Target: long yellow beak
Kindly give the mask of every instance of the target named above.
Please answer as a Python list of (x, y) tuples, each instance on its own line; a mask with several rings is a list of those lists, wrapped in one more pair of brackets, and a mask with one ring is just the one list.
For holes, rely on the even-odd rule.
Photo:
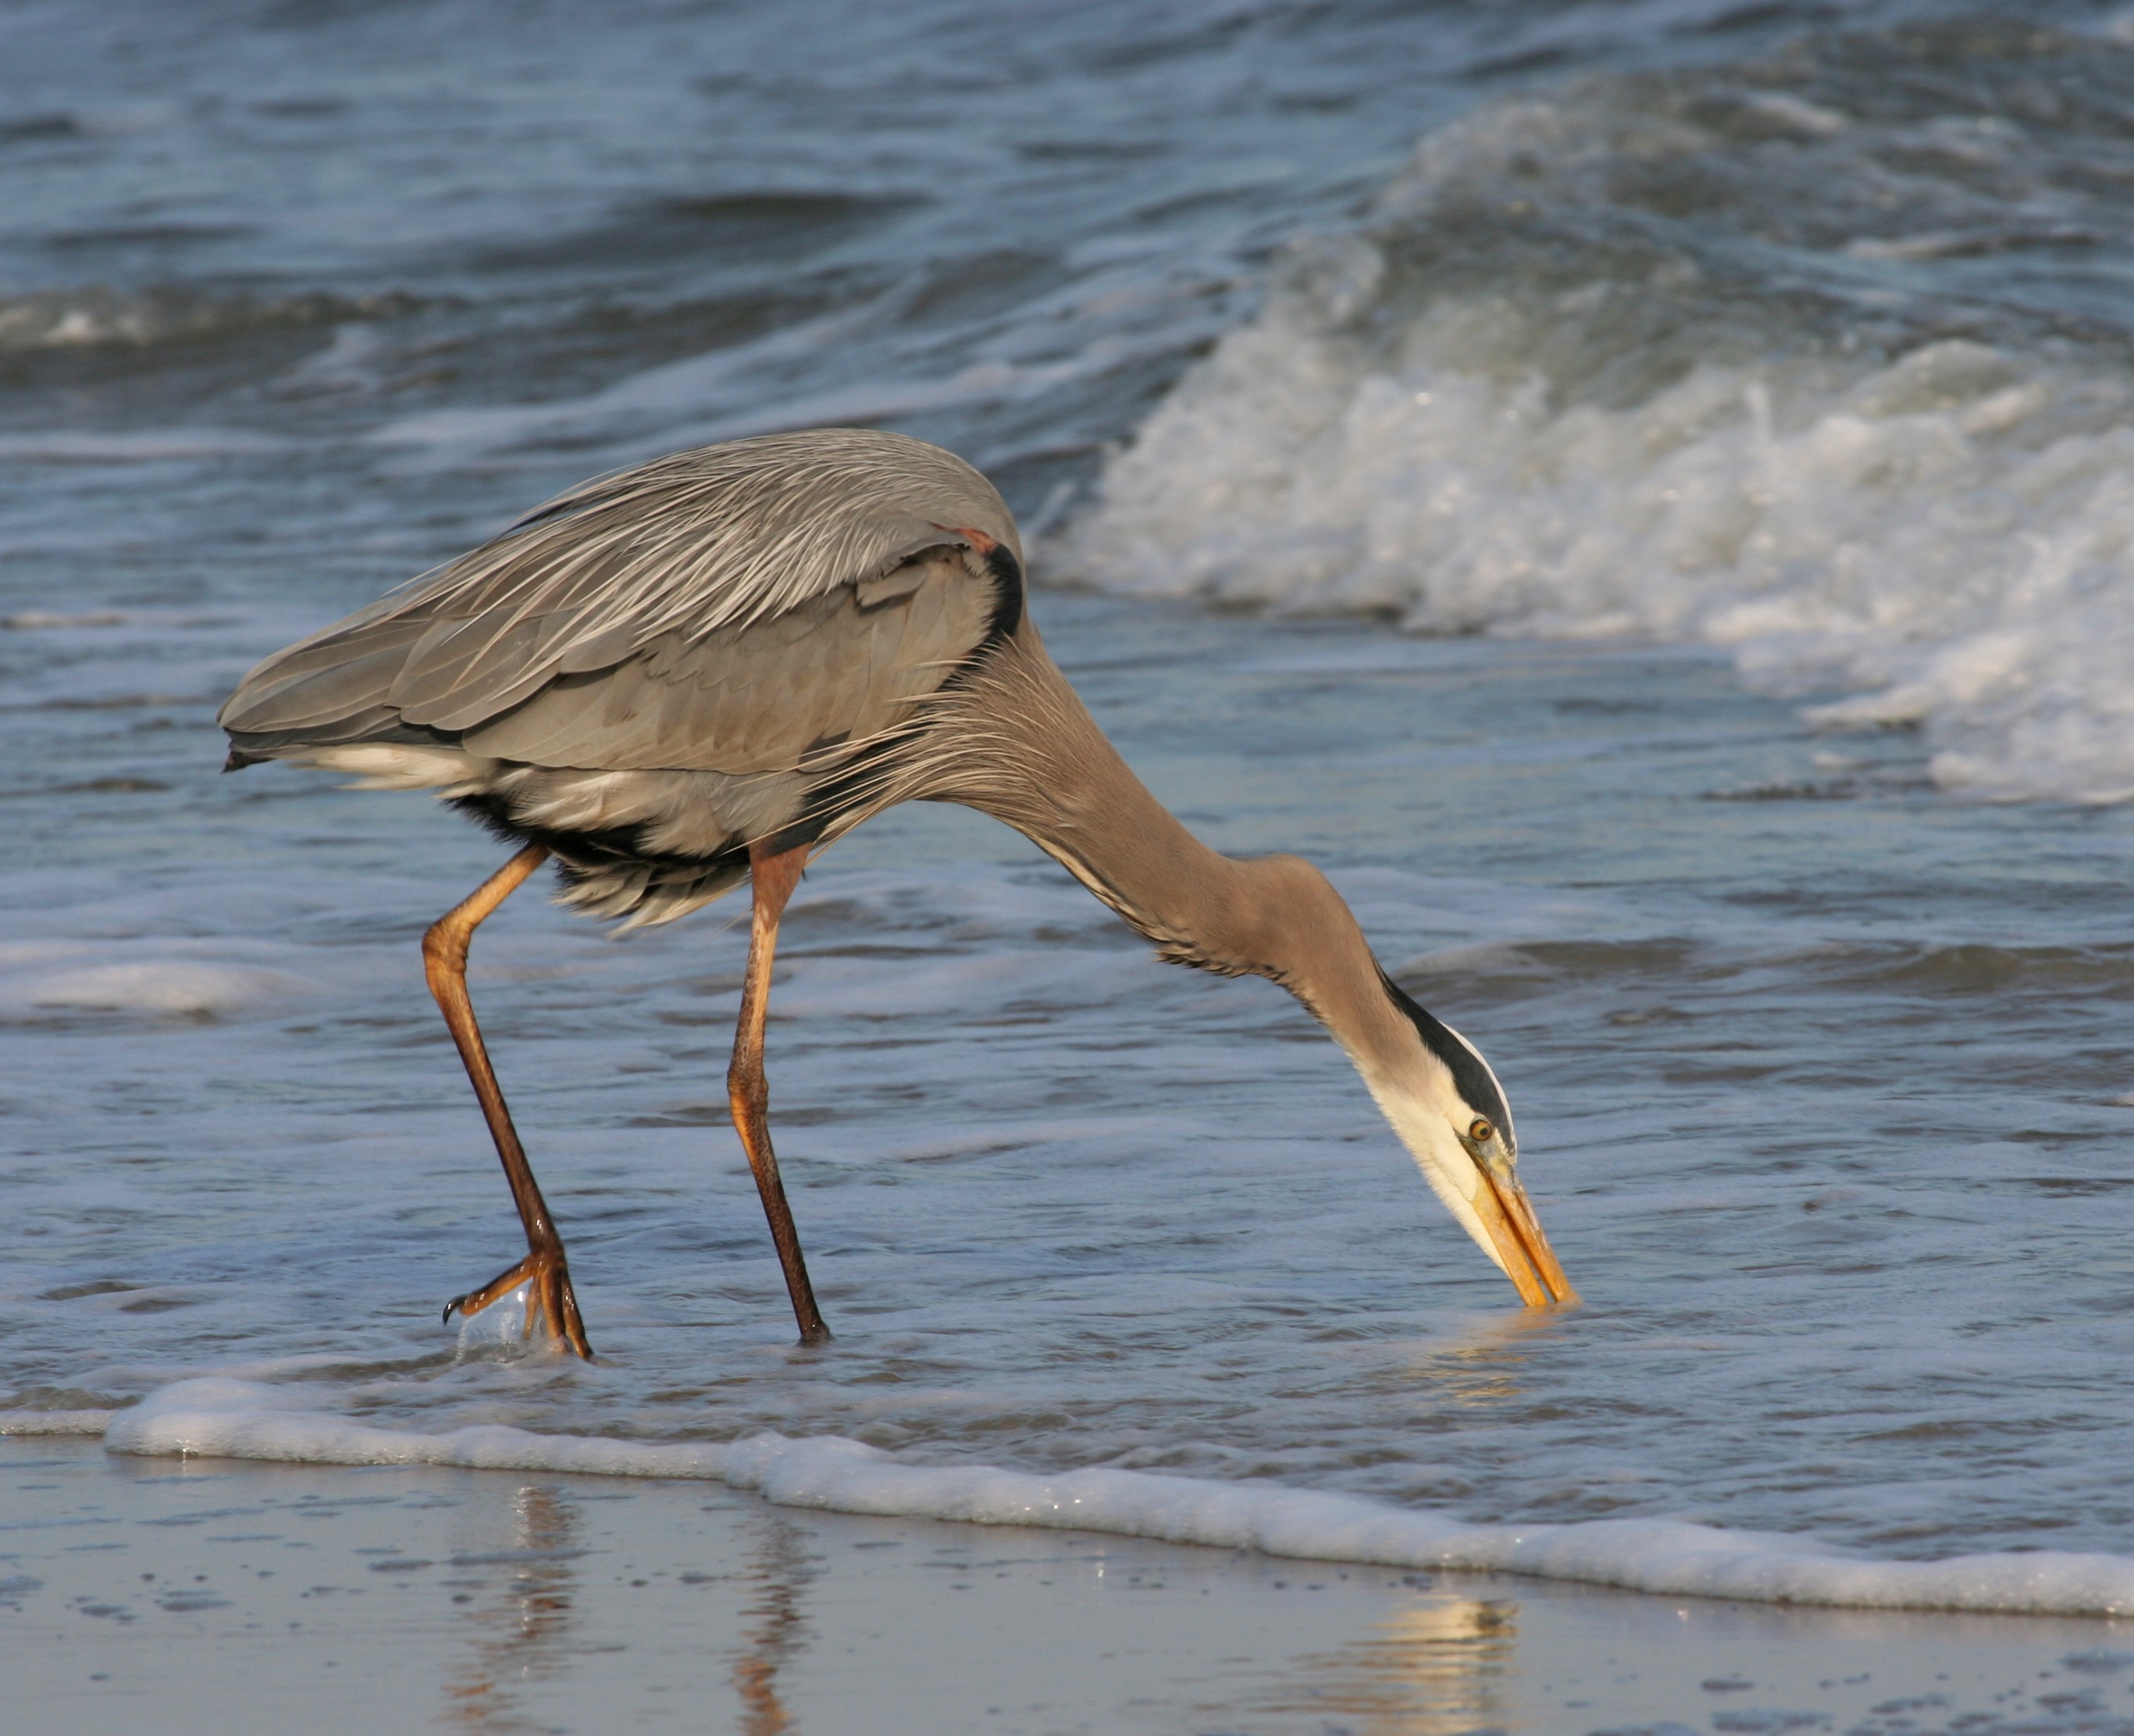
[(1506, 1269), (1528, 1308), (1538, 1308), (1579, 1301), (1537, 1219), (1528, 1197), (1514, 1176), (1498, 1176), (1488, 1164), (1478, 1164), (1487, 1185), (1475, 1195), (1473, 1203)]

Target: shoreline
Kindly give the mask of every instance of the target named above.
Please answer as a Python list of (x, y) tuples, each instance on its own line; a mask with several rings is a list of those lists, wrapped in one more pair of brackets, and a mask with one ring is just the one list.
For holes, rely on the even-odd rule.
[(794, 1510), (719, 1484), (417, 1465), (344, 1467), (120, 1455), (82, 1437), (42, 1436), (0, 1443), (0, 1630), (12, 1702), (32, 1727), (131, 1731), (145, 1714), (171, 1732), (407, 1728), (432, 1719), (477, 1731), (699, 1727), (750, 1732), (1363, 1731), (1856, 1730), (2074, 1731), (2134, 1729), (2134, 1623), (2089, 1618), (1818, 1610), (1727, 1600), (1667, 1598), (1529, 1578), (1327, 1564), (1082, 1531)]
[(1729, 1529), (1665, 1518), (1533, 1524), (1475, 1524), (1341, 1493), (1098, 1468), (1045, 1476), (982, 1465), (915, 1466), (841, 1436), (791, 1439), (765, 1432), (728, 1443), (663, 1443), (538, 1433), (492, 1424), (435, 1434), (395, 1429), (302, 1408), (288, 1389), (223, 1377), (173, 1382), (134, 1407), (112, 1412), (15, 1413), (0, 1429), (28, 1439), (102, 1436), (109, 1451), (148, 1458), (212, 1458), (356, 1468), (412, 1465), (718, 1484), (790, 1509), (1089, 1532), (1311, 1562), (1427, 1572), (1506, 1573), (1655, 1596), (1718, 1598), (1777, 1606), (2116, 1618), (2134, 1616), (2134, 1559), (2112, 1555), (2038, 1550), (1974, 1553), (1925, 1561), (1879, 1559), (1798, 1535)]

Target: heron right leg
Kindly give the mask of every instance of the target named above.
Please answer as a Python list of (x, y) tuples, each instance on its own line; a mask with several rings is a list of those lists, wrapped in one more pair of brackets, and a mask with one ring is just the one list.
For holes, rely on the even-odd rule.
[(447, 1321), (456, 1311), (469, 1318), (524, 1285), (531, 1284), (527, 1326), (530, 1333), (535, 1313), (542, 1318), (551, 1341), (589, 1359), (591, 1354), (569, 1279), (563, 1246), (519, 1141), (484, 1045), (467, 992), (465, 972), (473, 930), (546, 861), (546, 846), (529, 845), (426, 932), (422, 944), (427, 979), (460, 1052), (493, 1138), (524, 1226), (529, 1250), (529, 1255), (480, 1289), (448, 1302), (443, 1313)]
[(769, 1089), (764, 1067), (764, 1039), (768, 996), (780, 920), (806, 862), (807, 846), (773, 853), (759, 844), (751, 848), (752, 914), (751, 936), (741, 1008), (727, 1081), (733, 1119), (750, 1161), (786, 1281), (804, 1345), (827, 1342), (831, 1336), (815, 1301), (766, 1124)]

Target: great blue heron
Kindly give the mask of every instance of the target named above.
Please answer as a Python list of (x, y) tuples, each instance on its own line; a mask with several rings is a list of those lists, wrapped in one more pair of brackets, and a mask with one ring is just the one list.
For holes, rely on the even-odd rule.
[(780, 915), (810, 854), (891, 805), (918, 798), (964, 803), (1021, 830), (1172, 961), (1229, 975), (1260, 974), (1287, 988), (1340, 1043), (1436, 1192), (1533, 1307), (1576, 1299), (1517, 1177), (1514, 1128), (1499, 1084), (1478, 1050), (1412, 1001), (1377, 963), (1349, 908), (1316, 868), (1292, 855), (1233, 860), (1205, 849), (1137, 781), (1050, 658), (1027, 613), (1018, 533), (1002, 497), (977, 470), (934, 445), (881, 431), (828, 430), (746, 439), (674, 455), (573, 489), (478, 549), (258, 665), (221, 709), (233, 769), (276, 758), (356, 774), (361, 787), (430, 790), (523, 847), (423, 937), (427, 977), (471, 1077), (526, 1231), (528, 1256), (444, 1310), (471, 1316), (524, 1285), (551, 1339), (590, 1356), (559, 1236), (518, 1138), (480, 1035), (464, 979), (472, 931), (553, 854), (568, 905), (630, 925), (669, 921), (751, 879), (753, 926), (727, 1089), (805, 1343), (827, 1339), (772, 1151), (763, 1059), (766, 1002)]

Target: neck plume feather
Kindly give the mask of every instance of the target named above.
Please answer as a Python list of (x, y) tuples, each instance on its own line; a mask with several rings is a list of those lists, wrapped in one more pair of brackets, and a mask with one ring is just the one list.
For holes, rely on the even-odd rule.
[(1229, 975), (1263, 974), (1290, 989), (1365, 1069), (1403, 1047), (1402, 1021), (1383, 988), (1378, 969), (1352, 912), (1316, 868), (1292, 855), (1233, 860), (1206, 848), (1154, 798), (1118, 756), (1027, 624), (939, 700), (919, 771), (926, 786), (912, 793), (974, 807), (1023, 832), (1156, 946), (1163, 960)]

